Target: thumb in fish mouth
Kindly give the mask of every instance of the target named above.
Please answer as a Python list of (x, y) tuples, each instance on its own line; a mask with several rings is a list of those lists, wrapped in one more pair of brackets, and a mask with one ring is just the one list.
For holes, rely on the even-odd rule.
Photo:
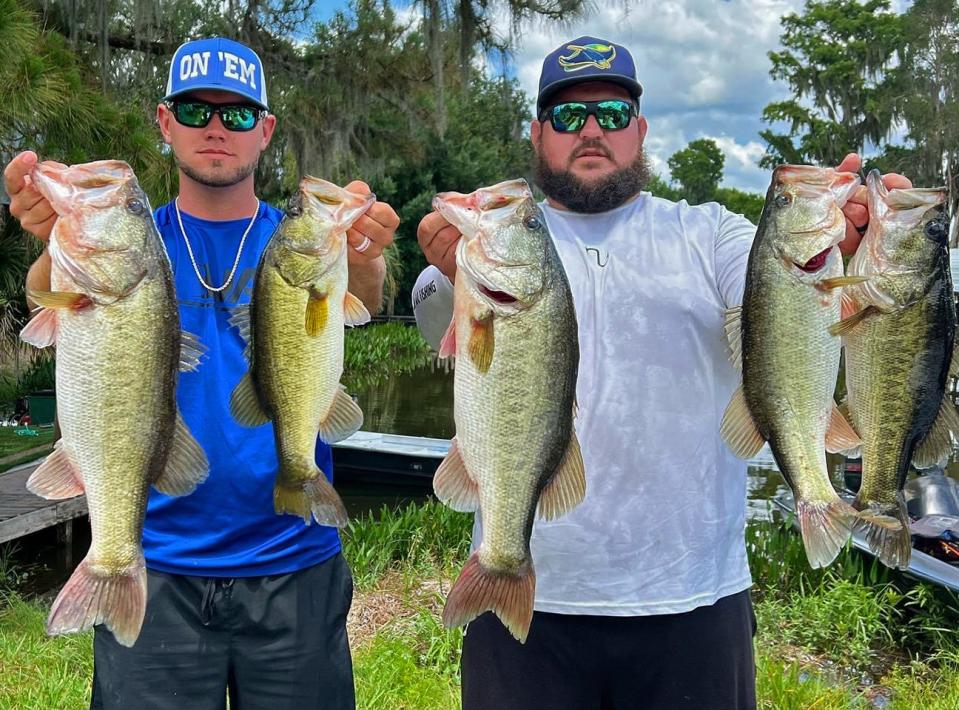
[(51, 161), (44, 161), (34, 166), (29, 175), (30, 181), (41, 195), (47, 199), (57, 214), (62, 216), (82, 206), (107, 206), (118, 201), (119, 191), (131, 180), (135, 178), (132, 168), (126, 162), (115, 160), (106, 160), (70, 166)]

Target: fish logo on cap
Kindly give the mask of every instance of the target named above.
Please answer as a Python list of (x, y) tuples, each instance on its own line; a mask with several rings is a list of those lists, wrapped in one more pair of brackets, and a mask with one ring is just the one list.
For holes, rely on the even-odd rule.
[(570, 54), (558, 57), (558, 64), (567, 72), (574, 72), (588, 67), (592, 67), (602, 70), (609, 70), (616, 57), (616, 46), (607, 44), (598, 44), (576, 45), (571, 44), (566, 46)]

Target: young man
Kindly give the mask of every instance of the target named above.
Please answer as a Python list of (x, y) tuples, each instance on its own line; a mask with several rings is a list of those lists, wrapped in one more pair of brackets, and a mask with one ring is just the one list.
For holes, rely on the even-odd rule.
[[(183, 330), (196, 334), (209, 350), (198, 372), (180, 374), (177, 398), (181, 413), (210, 460), (210, 478), (192, 494), (178, 499), (151, 493), (144, 531), (144, 551), (148, 569), (148, 605), (142, 632), (132, 649), (119, 645), (108, 630), (95, 629), (93, 709), (215, 710), (223, 708), (228, 693), (231, 708), (346, 710), (355, 707), (351, 663), (345, 623), (352, 596), (352, 582), (336, 530), (273, 512), (272, 491), (277, 462), (271, 425), (250, 429), (237, 426), (229, 411), (230, 393), (247, 369), (241, 337), (228, 322), (232, 307), (249, 302), (257, 260), (282, 217), (281, 211), (256, 199), (254, 170), (275, 129), (276, 117), (269, 113), (262, 62), (250, 48), (223, 38), (188, 41), (174, 53), (165, 97), (155, 114), (165, 142), (171, 146), (179, 169), (178, 199), (157, 209), (154, 216), (172, 262)], [(385, 265), (381, 252), (391, 243), (399, 220), (389, 205), (377, 203), (349, 231), (349, 287), (373, 313), (380, 308)], [(30, 152), (17, 156), (4, 171), (12, 210), (25, 229), (46, 241), (57, 215), (24, 178), (38, 158)], [(45, 252), (28, 273), (29, 288), (49, 289), (50, 261)], [(331, 448), (318, 440), (316, 454), (321, 470), (331, 472)], [(346, 188), (365, 195), (370, 189), (357, 180)]]
[[(536, 571), (535, 611), (526, 645), (519, 644), (489, 612), (468, 625), (462, 659), (464, 710), (607, 710), (642, 707), (646, 710), (737, 710), (755, 707), (751, 584), (744, 541), (746, 518), (746, 465), (731, 454), (719, 435), (720, 421), (740, 376), (728, 362), (723, 311), (742, 302), (747, 259), (756, 226), (714, 203), (694, 207), (653, 197), (642, 191), (649, 177), (643, 150), (648, 125), (638, 108), (642, 92), (630, 53), (623, 47), (595, 37), (580, 37), (557, 48), (544, 60), (531, 138), (535, 154), (535, 180), (547, 197), (541, 207), (569, 278), (580, 328), (577, 431), (586, 468), (587, 494), (581, 505), (554, 521), (535, 520), (531, 542)], [(414, 286), (414, 311), (424, 336), (436, 347), (451, 316), (457, 230), (435, 211), (422, 219), (417, 237), (430, 264)], [(864, 195), (846, 208), (849, 249), (853, 250), (867, 219)], [(839, 169), (859, 170), (859, 156), (849, 155)], [(908, 185), (902, 176), (889, 176), (889, 184)]]

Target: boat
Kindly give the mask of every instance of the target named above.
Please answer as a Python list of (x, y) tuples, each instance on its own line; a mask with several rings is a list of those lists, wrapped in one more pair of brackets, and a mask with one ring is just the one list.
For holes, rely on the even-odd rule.
[[(913, 547), (908, 566), (903, 572), (913, 577), (954, 591), (959, 592), (959, 567), (917, 549), (917, 545), (927, 547), (929, 542), (938, 539), (915, 534), (919, 530), (923, 530), (922, 525), (924, 521), (928, 524), (936, 517), (941, 518), (947, 517), (929, 515), (914, 521), (911, 527), (913, 534)], [(790, 518), (795, 529), (799, 530), (799, 523), (794, 514), (795, 510), (792, 492), (786, 491), (774, 497), (771, 501)], [(874, 557), (862, 533), (857, 530), (853, 534), (851, 542), (854, 547), (869, 556)], [(853, 496), (846, 491), (844, 497), (851, 501)], [(955, 518), (956, 527), (959, 531), (959, 518)]]
[(349, 483), (394, 486), (406, 486), (432, 489), (432, 478), (440, 463), (449, 451), (451, 440), (437, 438), (359, 431), (347, 438), (332, 445), (333, 460), (336, 484)]

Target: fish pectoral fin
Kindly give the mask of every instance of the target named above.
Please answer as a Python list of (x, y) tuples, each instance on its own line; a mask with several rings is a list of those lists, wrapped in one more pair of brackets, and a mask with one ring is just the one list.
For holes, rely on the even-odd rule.
[(21, 340), (39, 348), (44, 348), (55, 344), (58, 336), (59, 317), (56, 310), (48, 308), (42, 308), (21, 331), (20, 336)]
[(320, 334), (328, 321), (329, 314), (328, 309), (329, 307), (327, 294), (314, 291), (310, 291), (306, 307), (305, 316), (305, 331), (309, 336), (314, 337)]
[(550, 520), (569, 511), (582, 501), (586, 492), (585, 469), (578, 439), (574, 431), (571, 435), (564, 457), (553, 475), (545, 486), (540, 496), (537, 512), (542, 519)]
[(206, 353), (207, 349), (198, 336), (187, 331), (181, 331), (180, 339), (179, 372), (195, 372), (198, 368), (202, 358)]
[(874, 313), (879, 313), (878, 309), (870, 305), (847, 317), (829, 327), (828, 332), (834, 336), (843, 336), (849, 333), (861, 322), (866, 318)]
[(34, 494), (49, 500), (58, 500), (70, 498), (83, 494), (85, 489), (80, 471), (61, 440), (57, 441), (54, 450), (31, 474), (26, 483), (26, 488)]
[(929, 431), (921, 443), (917, 446), (913, 456), (912, 463), (918, 469), (924, 469), (936, 466), (944, 466), (954, 451), (953, 439), (959, 440), (959, 413), (948, 395), (943, 397), (942, 403), (937, 417)]
[(451, 357), (456, 355), (456, 323), (455, 318), (453, 318), (442, 338), (440, 344), (438, 354), (441, 358)]
[(350, 326), (362, 325), (370, 322), (371, 316), (363, 302), (355, 295), (347, 291), (344, 297), (344, 307), (345, 325)]
[(94, 572), (86, 558), (79, 564), (53, 603), (46, 624), (46, 633), (51, 636), (82, 631), (101, 623), (111, 630), (119, 643), (127, 647), (133, 646), (139, 635), (145, 614), (147, 595), (147, 577), (144, 559), (141, 553), (138, 559), (127, 568), (106, 576)]
[(846, 418), (838, 406), (834, 403), (831, 411), (830, 420), (825, 436), (825, 447), (828, 452), (833, 453), (849, 451), (862, 445), (861, 438)]
[(252, 326), (252, 303), (248, 304), (243, 304), (230, 309), (231, 314), (228, 320), (229, 324), (237, 329), (241, 338), (245, 344), (244, 355), (249, 363), (251, 360), (251, 348), (253, 339)]
[(270, 421), (270, 417), (264, 409), (262, 405), (250, 372), (247, 371), (232, 393), (230, 404), (230, 410), (233, 417), (240, 425), (248, 427), (256, 427)]
[(326, 418), (320, 423), (318, 434), (323, 441), (330, 444), (346, 439), (362, 427), (364, 416), (361, 409), (341, 386), (337, 390), (331, 407)]
[(513, 574), (504, 573), (485, 569), (479, 560), (478, 553), (473, 552), (450, 591), (443, 612), (443, 623), (448, 628), (464, 625), (487, 610), (492, 610), (516, 639), (522, 643), (526, 641), (532, 617), (535, 589), (535, 575), (531, 559), (525, 560)]
[(479, 507), (479, 486), (470, 474), (458, 449), (457, 441), (455, 437), (451, 441), (450, 449), (436, 470), (433, 480), (433, 489), (435, 494), (440, 501), (452, 509), (461, 512), (475, 512)]
[(198, 485), (205, 481), (209, 473), (209, 464), (206, 454), (189, 430), (181, 414), (177, 411), (174, 432), (165, 467), (153, 485), (156, 490), (170, 496), (182, 496), (192, 493)]
[(868, 277), (860, 276), (841, 276), (839, 277), (825, 278), (816, 283), (817, 287), (824, 290), (831, 290), (837, 288), (859, 284), (869, 280)]
[(490, 368), (494, 352), (494, 340), (493, 315), (490, 313), (480, 318), (473, 318), (471, 322), (471, 331), (468, 346), (468, 354), (470, 359), (481, 373), (486, 373)]
[(725, 311), (724, 318), (724, 328), (730, 351), (729, 356), (730, 361), (740, 372), (742, 369), (742, 355), (741, 324), (742, 306), (736, 306)]
[(764, 438), (757, 428), (747, 405), (742, 385), (740, 385), (732, 397), (723, 417), (720, 433), (734, 455), (742, 459), (748, 459), (754, 457), (762, 448), (765, 442)]
[(87, 294), (71, 292), (48, 291), (28, 289), (28, 294), (33, 301), (44, 308), (55, 309), (67, 309), (78, 310), (90, 306), (92, 301)]

